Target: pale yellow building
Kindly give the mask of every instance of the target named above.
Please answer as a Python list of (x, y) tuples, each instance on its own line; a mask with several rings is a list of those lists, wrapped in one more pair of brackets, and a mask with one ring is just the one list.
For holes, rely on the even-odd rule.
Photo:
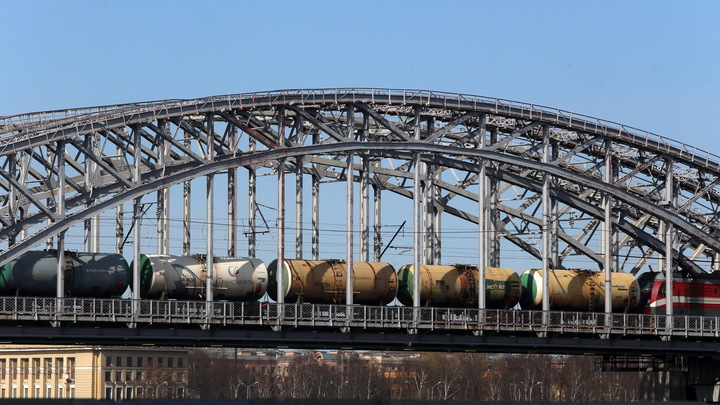
[(0, 398), (79, 398), (120, 400), (136, 398), (185, 398), (188, 376), (188, 349), (144, 347), (54, 346), (24, 345), (0, 345)]

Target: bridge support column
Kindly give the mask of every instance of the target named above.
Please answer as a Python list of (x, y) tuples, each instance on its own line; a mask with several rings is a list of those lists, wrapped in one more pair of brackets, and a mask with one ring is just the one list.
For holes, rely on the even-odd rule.
[[(318, 171), (313, 169), (311, 179), (312, 183), (311, 200), (312, 207), (311, 208), (311, 226), (312, 230), (311, 251), (311, 256), (312, 260), (319, 260), (319, 234), (320, 212), (319, 208), (320, 204), (320, 175), (316, 172)], [(317, 145), (320, 141), (320, 137), (318, 131), (313, 131), (312, 141), (313, 145)]]
[[(229, 168), (228, 171), (228, 227), (228, 257), (237, 257), (237, 188), (238, 184), (237, 177), (237, 168)], [(231, 150), (234, 154), (237, 149), (238, 140), (237, 128), (233, 126), (228, 128), (229, 134), (229, 141)]]
[[(616, 270), (612, 266), (613, 262), (614, 248), (612, 242), (612, 234), (613, 230), (612, 217), (612, 208), (613, 200), (609, 193), (605, 193), (603, 197), (604, 217), (602, 233), (602, 245), (604, 261), (603, 268), (605, 275), (605, 313), (612, 313), (612, 272)], [(604, 143), (605, 153), (605, 168), (603, 181), (607, 184), (612, 184), (612, 168), (613, 164), (612, 143), (611, 139), (606, 139)]]
[[(165, 255), (169, 253), (169, 226), (170, 196), (169, 189), (167, 187), (157, 191), (157, 231), (158, 235), (157, 246), (157, 253)], [(162, 167), (167, 163), (170, 147), (164, 138), (158, 143), (158, 166)], [(168, 121), (160, 120), (158, 124), (160, 131), (169, 136), (169, 126)]]
[[(413, 271), (414, 269), (413, 286), (413, 307), (420, 308), (420, 286), (422, 251), (422, 231), (423, 227), (422, 223), (423, 217), (421, 181), (422, 167), (422, 162), (420, 153), (415, 153), (413, 160), (413, 182), (414, 180), (413, 189)], [(420, 141), (420, 111), (419, 107), (415, 107), (415, 120), (414, 141)], [(419, 321), (419, 312), (415, 311), (415, 322)]]
[[(57, 174), (56, 207), (56, 221), (61, 220), (65, 215), (65, 142), (60, 140), (57, 144), (56, 158), (57, 166)], [(56, 296), (60, 298), (64, 297), (65, 289), (64, 283), (65, 269), (65, 231), (58, 233), (57, 248), (57, 263)]]
[(360, 261), (366, 262), (369, 261), (369, 219), (369, 170), (370, 164), (369, 159), (365, 154), (362, 158), (362, 168), (360, 180), (360, 192), (361, 196), (360, 205), (360, 230), (361, 242)]
[(278, 235), (277, 258), (277, 270), (276, 274), (277, 292), (277, 304), (284, 304), (284, 296), (285, 290), (283, 273), (284, 273), (285, 238), (285, 159), (281, 159), (278, 164), (277, 172), (278, 178)]
[(304, 162), (302, 157), (298, 157), (296, 160), (296, 165), (295, 178), (296, 182), (295, 187), (295, 226), (296, 230), (295, 233), (295, 259), (303, 259), (303, 202), (304, 198), (303, 169)]
[[(674, 312), (673, 280), (674, 264), (673, 259), (674, 227), (669, 221), (665, 221), (665, 253), (664, 257), (665, 261), (666, 293), (666, 303), (667, 327), (672, 329), (672, 316)], [(666, 161), (665, 198), (668, 209), (674, 208), (676, 201), (674, 183), (673, 162), (669, 157)]]
[[(213, 301), (214, 257), (214, 174), (208, 174), (206, 181), (206, 199), (207, 209), (206, 220), (207, 226), (206, 249), (206, 269), (205, 292), (205, 298), (207, 302)], [(206, 159), (211, 164), (214, 160), (214, 116), (212, 113), (207, 115), (207, 123), (208, 127)]]
[[(478, 279), (477, 283), (478, 303), (478, 309), (486, 309), (486, 274), (488, 245), (487, 208), (486, 204), (487, 184), (486, 161), (480, 157), (478, 164), (478, 267)], [(486, 145), (486, 124), (487, 116), (483, 113), (480, 117), (480, 126), (477, 145), (478, 149), (484, 149)], [(481, 320), (484, 322), (484, 315)]]
[[(256, 197), (257, 180), (255, 170), (252, 166), (248, 166), (248, 235), (247, 233), (248, 241), (248, 257), (256, 257), (256, 216), (257, 212)], [(253, 139), (249, 139), (248, 150), (253, 153), (256, 149), (256, 143)]]
[(373, 201), (374, 205), (373, 210), (374, 217), (373, 221), (374, 237), (373, 241), (374, 253), (374, 261), (380, 261), (382, 252), (382, 240), (381, 217), (381, 188), (375, 184), (373, 187)]
[[(191, 238), (190, 234), (191, 220), (191, 201), (192, 185), (191, 181), (184, 181), (183, 186), (183, 255), (191, 255)], [(184, 143), (186, 147), (190, 148), (190, 139), (185, 132), (185, 141)]]
[[(542, 271), (543, 279), (542, 302), (542, 311), (550, 311), (549, 293), (550, 267), (550, 233), (551, 229), (550, 206), (550, 175), (544, 172), (543, 176), (542, 195)], [(545, 164), (549, 163), (550, 155), (550, 145), (549, 126), (543, 125), (543, 151), (542, 162)]]
[[(346, 272), (346, 305), (353, 305), (353, 284), (354, 280), (353, 257), (353, 246), (354, 240), (353, 236), (354, 226), (354, 172), (353, 167), (354, 153), (349, 153), (347, 158), (346, 179), (347, 207), (346, 214)], [(347, 137), (354, 140), (354, 106), (352, 103), (347, 105), (346, 121), (347, 119)]]
[[(141, 234), (140, 230), (141, 222), (141, 197), (134, 198), (133, 209), (133, 280), (133, 288), (132, 286), (133, 298), (136, 300), (141, 298), (140, 287), (140, 240)], [(133, 140), (133, 182), (136, 187), (141, 184), (141, 140), (140, 131), (137, 126), (132, 126)]]

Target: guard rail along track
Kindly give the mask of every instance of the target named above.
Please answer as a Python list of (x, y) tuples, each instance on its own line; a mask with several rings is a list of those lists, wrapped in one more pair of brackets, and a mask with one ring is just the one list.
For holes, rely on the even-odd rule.
[(112, 326), (141, 327), (149, 325), (162, 326), (167, 328), (189, 326), (209, 328), (236, 327), (252, 327), (311, 328), (319, 330), (337, 328), (382, 329), (406, 330), (410, 333), (441, 331), (445, 333), (503, 333), (594, 335), (609, 339), (622, 337), (665, 338), (720, 338), (720, 317), (679, 315), (611, 314), (592, 312), (492, 310), (449, 308), (424, 308), (393, 306), (361, 306), (302, 304), (283, 304), (256, 302), (221, 302), (73, 298), (3, 297), (0, 300), (0, 324), (10, 321), (21, 322), (30, 321), (34, 326), (46, 322), (56, 326), (69, 327), (73, 324), (94, 324), (98, 326)]

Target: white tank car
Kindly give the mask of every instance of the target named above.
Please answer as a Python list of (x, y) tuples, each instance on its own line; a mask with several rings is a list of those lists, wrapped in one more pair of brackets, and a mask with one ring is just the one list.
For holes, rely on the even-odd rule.
[[(162, 299), (205, 299), (206, 259), (204, 255), (187, 256), (175, 255), (141, 255), (140, 261), (141, 293), (141, 298)], [(234, 258), (214, 257), (213, 262), (213, 300), (251, 301), (259, 299), (265, 294), (268, 282), (268, 275), (267, 268), (261, 260), (256, 258)]]

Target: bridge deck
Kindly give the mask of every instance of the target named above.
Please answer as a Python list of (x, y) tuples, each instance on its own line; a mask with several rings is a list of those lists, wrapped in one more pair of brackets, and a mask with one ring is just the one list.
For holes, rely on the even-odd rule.
[(420, 308), (393, 306), (359, 306), (246, 302), (223, 302), (69, 298), (0, 297), (0, 337), (12, 343), (86, 343), (123, 344), (265, 346), (400, 349), (411, 346), (416, 350), (470, 350), (493, 351), (510, 346), (521, 351), (572, 352), (701, 352), (720, 351), (720, 318), (703, 316), (587, 313), (581, 312), (460, 309), (450, 308)]

